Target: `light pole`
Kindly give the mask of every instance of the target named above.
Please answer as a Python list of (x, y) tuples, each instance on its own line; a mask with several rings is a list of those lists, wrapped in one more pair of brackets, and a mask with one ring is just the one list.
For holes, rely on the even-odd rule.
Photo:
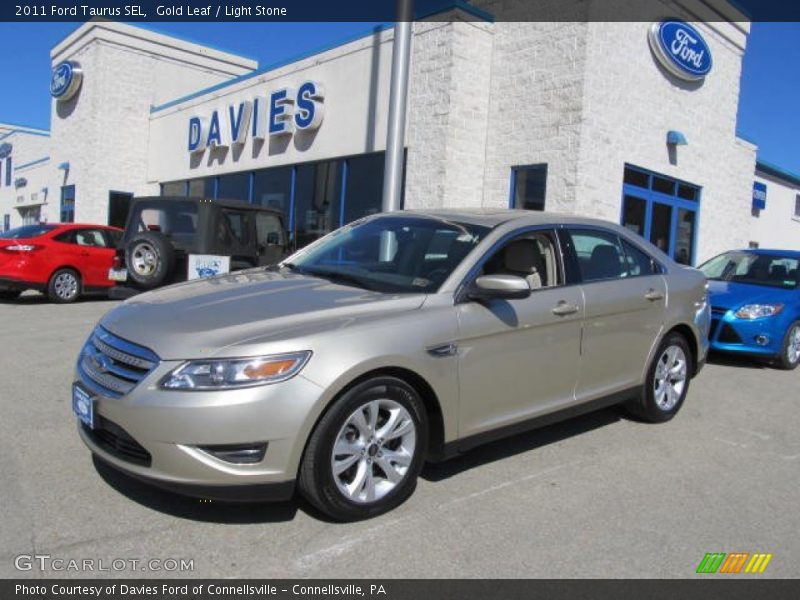
[(393, 45), (392, 65), (384, 175), (382, 205), (383, 212), (396, 211), (401, 208), (404, 156), (404, 144), (409, 72), (413, 19), (413, 0), (396, 0), (396, 18)]

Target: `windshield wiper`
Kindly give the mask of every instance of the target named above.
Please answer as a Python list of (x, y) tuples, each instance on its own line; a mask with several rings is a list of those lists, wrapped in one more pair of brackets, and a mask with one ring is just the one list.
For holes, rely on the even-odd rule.
[(339, 272), (306, 270), (301, 273), (311, 276), (318, 277), (337, 283), (340, 283), (357, 287), (371, 291), (375, 291), (374, 287), (371, 286), (362, 279), (356, 276)]

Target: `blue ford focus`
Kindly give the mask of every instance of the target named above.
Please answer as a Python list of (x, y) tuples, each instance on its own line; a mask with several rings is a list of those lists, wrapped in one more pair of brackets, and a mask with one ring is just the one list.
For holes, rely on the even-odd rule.
[(749, 355), (771, 359), (778, 366), (785, 369), (795, 369), (800, 361), (800, 293), (798, 275), (800, 252), (760, 249), (729, 251), (712, 259), (699, 267), (709, 281), (709, 292), (712, 309), (712, 324), (710, 334), (710, 348), (722, 352)]

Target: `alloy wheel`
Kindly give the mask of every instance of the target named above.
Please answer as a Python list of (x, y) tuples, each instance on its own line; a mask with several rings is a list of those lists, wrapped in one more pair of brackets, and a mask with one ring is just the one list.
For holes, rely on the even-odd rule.
[(672, 345), (666, 348), (659, 359), (656, 367), (654, 381), (654, 397), (656, 405), (663, 411), (671, 411), (681, 398), (685, 388), (688, 375), (687, 357), (684, 351), (680, 346)]
[(56, 276), (53, 284), (53, 288), (59, 299), (66, 300), (70, 300), (76, 296), (78, 292), (78, 281), (75, 275), (69, 272), (62, 272)]
[(413, 460), (416, 447), (416, 426), (408, 410), (400, 404), (390, 399), (377, 399), (362, 405), (348, 417), (336, 437), (331, 457), (331, 467), (334, 480), (339, 490), (348, 500), (361, 504), (371, 503), (381, 499), (398, 486), (405, 478)]
[(788, 361), (792, 364), (796, 364), (800, 358), (800, 326), (794, 326), (790, 332), (786, 352)]

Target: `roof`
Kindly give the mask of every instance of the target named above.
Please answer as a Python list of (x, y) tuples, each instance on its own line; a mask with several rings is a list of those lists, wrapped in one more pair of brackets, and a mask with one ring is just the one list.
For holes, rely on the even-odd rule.
[(489, 208), (479, 208), (475, 209), (407, 210), (391, 214), (406, 215), (421, 215), (449, 221), (455, 221), (478, 226), (495, 227), (513, 221), (523, 225), (558, 225), (565, 224), (608, 227), (615, 229), (619, 227), (616, 223), (604, 220), (563, 213), (517, 209)]
[(779, 249), (760, 248), (756, 249), (743, 249), (738, 252), (742, 252), (759, 255), (779, 255), (800, 260), (800, 251), (793, 250)]
[(795, 186), (800, 186), (800, 175), (789, 171), (771, 163), (760, 160), (756, 164), (756, 172), (775, 178)]

